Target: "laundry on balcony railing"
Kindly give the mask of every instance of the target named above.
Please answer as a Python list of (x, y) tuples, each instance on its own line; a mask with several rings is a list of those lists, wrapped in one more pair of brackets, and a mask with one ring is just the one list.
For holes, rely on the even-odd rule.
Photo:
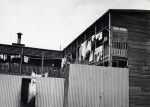
[(106, 41), (108, 41), (108, 36), (106, 36), (102, 35), (102, 32), (101, 32), (97, 34), (92, 36), (89, 40), (84, 41), (81, 45), (79, 49), (79, 60), (85, 60), (91, 62), (91, 61), (95, 61), (97, 62), (101, 60), (103, 52), (103, 46)]

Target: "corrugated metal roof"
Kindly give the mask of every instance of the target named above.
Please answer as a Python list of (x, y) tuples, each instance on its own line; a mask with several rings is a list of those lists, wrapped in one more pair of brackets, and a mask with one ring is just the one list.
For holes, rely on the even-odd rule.
[(52, 58), (56, 59), (54, 58), (58, 59), (63, 57), (62, 51), (53, 50), (43, 49), (38, 48), (26, 47), (14, 46), (12, 45), (0, 44), (0, 54), (4, 53), (5, 54), (20, 55), (23, 47), (23, 55), (32, 56), (38, 57), (42, 57), (43, 51), (44, 53), (44, 57), (48, 58)]

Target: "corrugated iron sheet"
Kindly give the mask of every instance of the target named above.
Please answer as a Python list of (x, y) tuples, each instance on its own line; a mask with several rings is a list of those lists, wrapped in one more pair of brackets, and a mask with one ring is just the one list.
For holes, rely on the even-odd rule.
[(2, 75), (1, 73), (0, 78), (0, 107), (19, 107), (20, 103), (21, 92), (21, 88), (22, 78), (24, 76), (20, 77), (22, 76), (7, 75)]
[(68, 101), (68, 106), (71, 107), (129, 107), (129, 73), (127, 68), (120, 68), (104, 67), (92, 66), (86, 65), (72, 64), (71, 66), (70, 64), (69, 77), (69, 82)]
[[(36, 104), (37, 106), (35, 107), (61, 107), (63, 106), (64, 90), (64, 79), (62, 78), (52, 78), (48, 77), (50, 78), (37, 78), (37, 89)], [(30, 78), (32, 77), (26, 76), (22, 76), (8, 75), (4, 75), (0, 74), (0, 107), (20, 107), (21, 91), (22, 78)]]
[(38, 78), (37, 81), (37, 101), (36, 99), (37, 103), (37, 107), (63, 107), (64, 91), (64, 79), (62, 78)]

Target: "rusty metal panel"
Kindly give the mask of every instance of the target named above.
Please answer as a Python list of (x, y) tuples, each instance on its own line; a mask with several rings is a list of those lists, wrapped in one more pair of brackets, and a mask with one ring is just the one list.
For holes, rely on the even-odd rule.
[(36, 99), (37, 107), (63, 107), (64, 91), (64, 79), (62, 78), (37, 78), (37, 95)]
[(71, 64), (70, 67), (69, 74), (69, 78), (68, 105), (70, 107), (129, 107), (129, 78), (128, 69), (126, 68), (118, 68), (94, 66), (84, 65), (75, 64)]

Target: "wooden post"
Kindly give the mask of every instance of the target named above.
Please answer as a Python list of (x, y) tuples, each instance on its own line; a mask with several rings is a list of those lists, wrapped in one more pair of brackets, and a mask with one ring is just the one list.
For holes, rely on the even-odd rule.
[(20, 69), (20, 74), (22, 74), (22, 63), (23, 59), (22, 56), (23, 52), (23, 48), (21, 48), (21, 55), (20, 53), (21, 57), (20, 64), (20, 68), (19, 71)]
[[(96, 61), (95, 58), (95, 54), (94, 56), (95, 51), (95, 49), (93, 53), (94, 62)], [(96, 41), (94, 41), (94, 46), (96, 50)], [(95, 25), (95, 27), (95, 34), (96, 36), (96, 31), (97, 29)]]
[[(103, 41), (103, 45), (102, 54), (102, 66), (104, 66), (104, 47), (105, 43)], [(102, 34), (102, 36), (103, 36), (103, 35)]]
[(78, 42), (77, 40), (76, 49), (76, 60), (78, 64), (79, 60), (79, 56), (78, 54), (79, 52), (78, 46)]
[(109, 66), (113, 67), (112, 66), (112, 56), (111, 52), (112, 48), (112, 35), (111, 22), (111, 14), (109, 12), (109, 57), (108, 62), (109, 60)]
[(42, 64), (41, 73), (45, 74), (44, 73), (43, 71), (44, 63), (44, 51), (42, 54)]

